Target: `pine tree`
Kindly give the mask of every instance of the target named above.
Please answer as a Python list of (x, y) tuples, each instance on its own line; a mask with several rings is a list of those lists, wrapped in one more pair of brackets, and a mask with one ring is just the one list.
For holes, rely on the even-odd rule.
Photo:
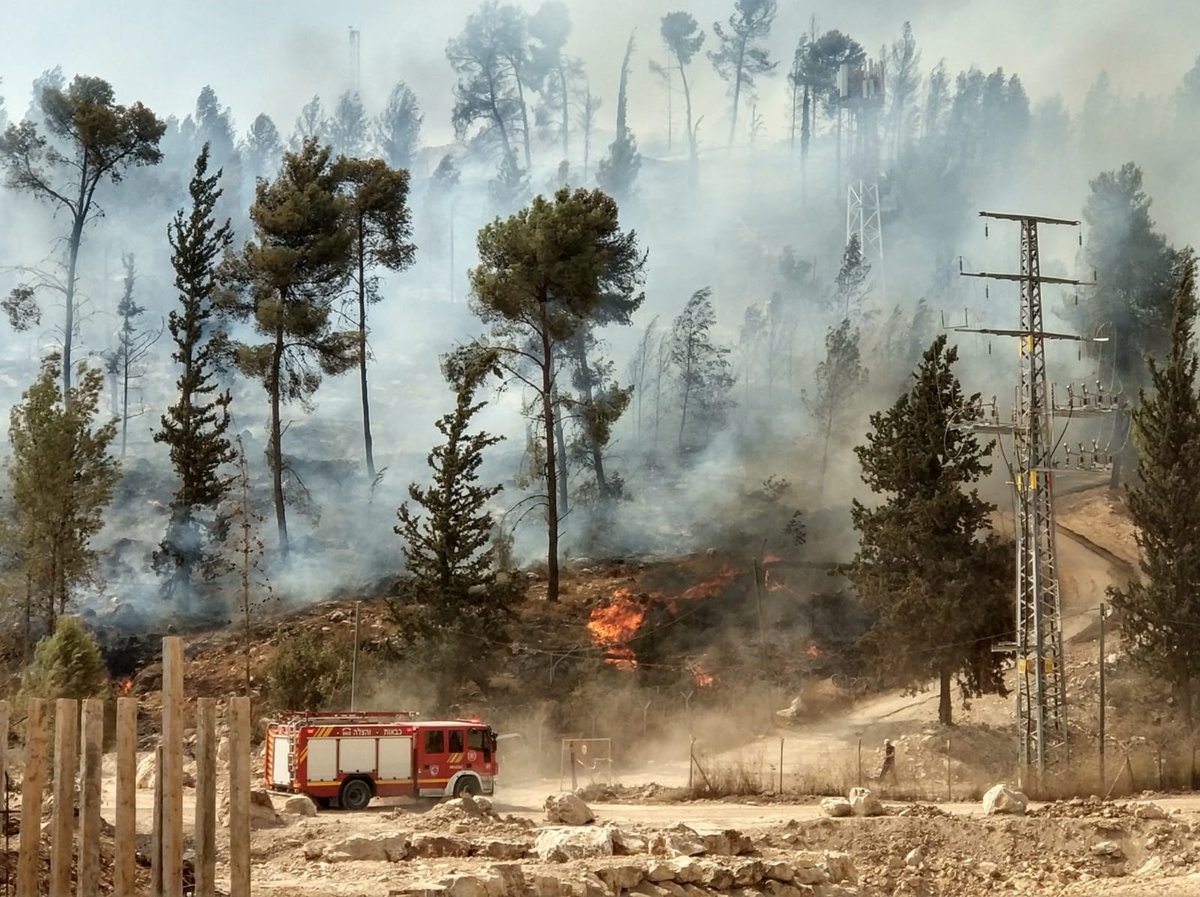
[[(678, 441), (679, 453), (704, 448), (714, 429), (723, 427), (735, 380), (728, 358), (730, 349), (713, 341), (712, 331), (717, 321), (711, 300), (711, 289), (706, 287), (695, 293), (675, 321), (669, 339), (669, 357), (677, 384), (681, 414)], [(696, 433), (698, 419), (700, 430)]]
[(220, 276), (234, 291), (224, 307), (233, 317), (251, 322), (266, 342), (235, 345), (237, 365), (244, 375), (262, 381), (270, 402), (270, 440), (268, 449), (280, 550), (286, 555), (289, 548), (284, 485), (287, 465), (282, 450), (282, 404), (287, 401), (305, 401), (318, 390), (323, 374), (340, 375), (358, 362), (359, 333), (333, 330), (333, 303), (348, 280), (354, 238), (346, 219), (347, 200), (341, 195), (338, 174), (330, 162), (330, 151), (309, 139), (298, 152), (286, 153), (280, 174), (273, 182), (259, 181), (250, 214), (256, 234), (240, 252), (224, 261)]
[(167, 444), (178, 485), (171, 502), (171, 518), (164, 538), (154, 558), (156, 569), (165, 576), (168, 596), (178, 587), (190, 599), (192, 574), (198, 569), (208, 577), (214, 572), (215, 556), (208, 543), (220, 532), (219, 521), (212, 518), (205, 527), (200, 516), (214, 514), (231, 483), (221, 470), (235, 459), (228, 436), (230, 391), (220, 391), (215, 378), (226, 339), (215, 318), (216, 260), (233, 241), (230, 220), (218, 226), (213, 214), (222, 192), (217, 185), (223, 172), (208, 175), (208, 145), (204, 146), (197, 158), (189, 188), (192, 205), (189, 214), (180, 209), (167, 229), (180, 307), (169, 314), (168, 327), (176, 346), (171, 358), (182, 368), (177, 382), (178, 398), (161, 418), (162, 429), (154, 434), (154, 441)]
[(373, 451), (367, 378), (368, 345), (367, 306), (381, 300), (375, 268), (382, 268), (396, 273), (412, 266), (416, 249), (411, 242), (412, 230), (408, 205), (409, 173), (405, 170), (391, 168), (385, 161), (342, 158), (335, 164), (336, 173), (347, 199), (347, 224), (353, 236), (351, 259), (351, 280), (357, 292), (359, 345), (358, 353), (366, 464), (369, 478), (374, 482), (376, 475)]
[(637, 149), (637, 140), (628, 126), (627, 106), (629, 70), (634, 44), (634, 36), (631, 32), (622, 66), (618, 98), (616, 126), (616, 138), (610, 146), (610, 156), (599, 163), (596, 181), (604, 191), (618, 200), (625, 200), (632, 194), (635, 181), (641, 165), (641, 156)]
[(708, 56), (719, 76), (729, 82), (732, 95), (732, 107), (729, 145), (732, 146), (736, 132), (740, 100), (743, 90), (750, 92), (754, 90), (755, 76), (772, 72), (778, 63), (770, 61), (769, 51), (758, 44), (768, 39), (777, 11), (777, 0), (735, 0), (735, 10), (728, 19), (728, 29), (719, 22), (714, 23), (713, 32), (719, 49), (709, 52)]
[(858, 234), (852, 234), (846, 246), (841, 267), (835, 281), (835, 289), (832, 301), (834, 312), (846, 318), (860, 318), (863, 311), (863, 301), (869, 289), (868, 279), (871, 267), (864, 258), (862, 246)]
[(94, 423), (105, 375), (99, 369), (84, 369), (79, 381), (64, 395), (61, 386), (61, 360), (56, 354), (44, 359), (39, 379), (25, 392), (21, 403), (12, 408), (9, 435), (13, 451), (8, 461), (9, 491), (15, 517), (7, 532), (11, 550), (28, 585), (24, 614), (28, 635), (31, 621), (37, 618), (49, 632), (54, 630), (57, 619), (67, 611), (74, 586), (96, 580), (97, 558), (89, 543), (103, 526), (103, 515), (119, 477), (119, 462), (108, 453), (117, 432), (115, 420), (96, 427)]
[(1137, 409), (1133, 413), (1134, 438), (1137, 444), (1139, 481), (1128, 489), (1128, 507), (1136, 525), (1142, 577), (1122, 589), (1109, 589), (1114, 608), (1121, 614), (1121, 627), (1131, 656), (1152, 673), (1168, 681), (1175, 688), (1191, 729), (1195, 712), (1194, 680), (1200, 669), (1200, 650), (1195, 637), (1200, 627), (1200, 398), (1197, 393), (1197, 359), (1193, 330), (1196, 321), (1195, 258), (1188, 253), (1183, 259), (1175, 290), (1168, 353), (1161, 363), (1152, 358), (1148, 361), (1152, 395), (1142, 391)]
[(998, 656), (991, 651), (991, 643), (1012, 631), (1013, 548), (990, 532), (989, 515), (996, 509), (968, 487), (988, 474), (991, 446), (980, 446), (974, 435), (954, 425), (979, 396), (966, 397), (952, 369), (958, 355), (942, 335), (925, 352), (911, 388), (890, 409), (872, 414), (866, 444), (856, 448), (864, 483), (884, 501), (872, 509), (855, 500), (850, 514), (861, 541), (855, 558), (844, 570), (874, 619), (860, 646), (885, 680), (914, 689), (935, 677), (940, 687), (939, 720), (946, 725), (952, 721), (951, 687), (955, 679), (966, 696), (1004, 691)]
[(484, 636), (502, 621), (505, 605), (496, 601), (493, 551), (488, 543), (495, 523), (487, 506), (503, 487), (479, 485), (479, 471), (485, 451), (503, 440), (486, 432), (469, 432), (473, 418), (487, 403), (475, 401), (475, 396), (489, 377), (500, 375), (496, 350), (469, 346), (443, 358), (443, 374), (455, 393), (455, 409), (438, 420), (436, 426), (446, 440), (431, 451), (427, 460), (433, 476), (432, 486), (408, 485), (409, 497), (418, 510), (406, 503), (400, 506), (395, 531), (402, 539), (406, 565), (402, 598), (424, 610), (423, 621), (430, 630), (451, 628)]
[(839, 325), (830, 328), (825, 338), (826, 358), (817, 364), (814, 377), (816, 389), (813, 394), (803, 396), (805, 404), (818, 423), (823, 442), (819, 481), (819, 493), (823, 494), (828, 465), (829, 449), (832, 437), (846, 414), (847, 406), (868, 381), (868, 370), (861, 365), (860, 348), (860, 331), (851, 328), (849, 319), (844, 319)]
[(121, 322), (117, 345), (112, 360), (120, 390), (120, 423), (121, 459), (126, 456), (128, 423), (130, 418), (130, 388), (132, 383), (141, 377), (140, 362), (162, 335), (162, 327), (155, 330), (142, 326), (138, 321), (147, 310), (134, 300), (134, 288), (136, 280), (136, 269), (133, 254), (122, 254), (124, 276), (122, 297), (117, 307), (117, 315)]
[(61, 616), (52, 633), (37, 643), (32, 663), (22, 676), (21, 695), (27, 697), (36, 697), (50, 700), (62, 698), (78, 700), (111, 697), (108, 671), (95, 636), (85, 628), (75, 616)]

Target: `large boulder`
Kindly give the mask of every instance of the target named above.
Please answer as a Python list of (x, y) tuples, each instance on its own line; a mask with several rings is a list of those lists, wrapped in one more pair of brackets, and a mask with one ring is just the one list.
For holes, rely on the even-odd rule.
[(309, 817), (315, 817), (318, 812), (316, 805), (311, 798), (305, 795), (293, 795), (285, 799), (281, 812), (286, 815)]
[(848, 798), (853, 814), (857, 816), (879, 816), (884, 815), (884, 809), (881, 803), (869, 788), (855, 787), (850, 790)]
[(397, 862), (407, 857), (409, 840), (407, 834), (401, 833), (390, 834), (376, 833), (377, 834), (352, 836), (331, 845), (324, 850), (323, 858), (330, 863), (353, 861)]
[(821, 799), (820, 806), (822, 814), (829, 817), (838, 818), (853, 816), (853, 809), (849, 800), (845, 798), (835, 797)]
[(552, 823), (577, 826), (589, 824), (595, 820), (595, 815), (585, 802), (575, 794), (569, 793), (551, 794), (546, 798), (544, 806), (546, 820)]
[[(257, 829), (268, 828), (282, 825), (283, 821), (275, 809), (270, 794), (264, 789), (256, 787), (250, 791), (250, 829)], [(223, 826), (228, 826), (230, 814), (229, 797), (227, 793), (222, 799), (218, 815), (218, 821)]]
[(740, 831), (733, 829), (726, 829), (720, 832), (703, 833), (701, 837), (705, 847), (705, 852), (711, 856), (738, 856), (752, 853), (755, 848), (753, 841)]
[(155, 753), (149, 753), (138, 762), (136, 770), (136, 787), (139, 789), (153, 789), (155, 786), (156, 764)]
[[(506, 864), (467, 873), (453, 873), (441, 879), (439, 891), (447, 897), (523, 897), (527, 889), (525, 878), (521, 867), (514, 864)], [(425, 889), (427, 895), (430, 889)]]
[(412, 836), (408, 849), (410, 857), (431, 858), (454, 857), (465, 857), (470, 854), (471, 846), (470, 842), (462, 838), (432, 833), (417, 833)]
[(613, 855), (613, 844), (610, 830), (603, 828), (581, 828), (577, 827), (565, 828), (546, 828), (539, 833), (534, 846), (534, 851), (541, 862), (559, 862)]
[(661, 831), (654, 835), (650, 843), (650, 852), (657, 856), (673, 857), (686, 856), (697, 856), (706, 853), (708, 848), (703, 837), (693, 829), (681, 822), (669, 828)]
[(1025, 815), (1028, 804), (1028, 797), (1023, 793), (1011, 788), (1005, 784), (997, 784), (988, 790), (983, 797), (982, 805), (985, 815), (1007, 814), (1012, 815)]

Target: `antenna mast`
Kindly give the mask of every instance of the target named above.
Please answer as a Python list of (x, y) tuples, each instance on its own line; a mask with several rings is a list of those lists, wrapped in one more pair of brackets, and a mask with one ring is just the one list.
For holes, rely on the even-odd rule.
[[(1079, 221), (1022, 214), (979, 212), (982, 218), (1020, 223), (1020, 273), (961, 272), (964, 276), (1016, 282), (1020, 285), (1020, 327), (1015, 330), (952, 328), (958, 331), (1017, 337), (1020, 348), (1020, 382), (1011, 424), (1001, 424), (993, 398), (989, 419), (977, 421), (977, 430), (1011, 434), (1014, 442), (1013, 482), (1015, 493), (1017, 551), (1016, 642), (996, 647), (997, 651), (1016, 653), (1016, 702), (1019, 766), (1023, 778), (1032, 765), (1040, 778), (1048, 769), (1067, 762), (1068, 738), (1060, 595), (1057, 571), (1053, 496), (1055, 396), (1046, 379), (1045, 341), (1103, 342), (1107, 339), (1044, 330), (1041, 284), (1080, 285), (1080, 280), (1040, 275), (1038, 225), (1079, 226)], [(1116, 396), (1105, 396), (1100, 388), (1091, 396), (1084, 386), (1081, 397), (1069, 386), (1067, 405), (1056, 408), (1072, 417), (1117, 410)]]
[(351, 87), (354, 92), (361, 92), (361, 80), (360, 31), (353, 26), (349, 26), (349, 55)]

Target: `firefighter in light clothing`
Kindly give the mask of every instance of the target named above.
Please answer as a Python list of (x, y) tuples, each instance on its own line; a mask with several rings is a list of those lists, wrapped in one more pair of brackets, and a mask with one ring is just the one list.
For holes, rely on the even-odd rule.
[(893, 743), (890, 739), (885, 739), (884, 744), (884, 755), (883, 762), (877, 777), (877, 781), (881, 786), (886, 779), (893, 785), (897, 784), (897, 777), (895, 769), (895, 747)]

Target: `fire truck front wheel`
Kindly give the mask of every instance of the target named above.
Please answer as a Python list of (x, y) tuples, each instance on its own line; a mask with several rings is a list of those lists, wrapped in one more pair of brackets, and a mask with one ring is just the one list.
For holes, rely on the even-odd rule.
[(362, 810), (368, 806), (372, 797), (372, 787), (368, 780), (358, 778), (345, 781), (341, 787), (339, 803), (343, 809), (352, 810)]
[(464, 775), (455, 783), (454, 792), (454, 797), (461, 797), (465, 795), (478, 796), (482, 791), (479, 780), (471, 775)]

